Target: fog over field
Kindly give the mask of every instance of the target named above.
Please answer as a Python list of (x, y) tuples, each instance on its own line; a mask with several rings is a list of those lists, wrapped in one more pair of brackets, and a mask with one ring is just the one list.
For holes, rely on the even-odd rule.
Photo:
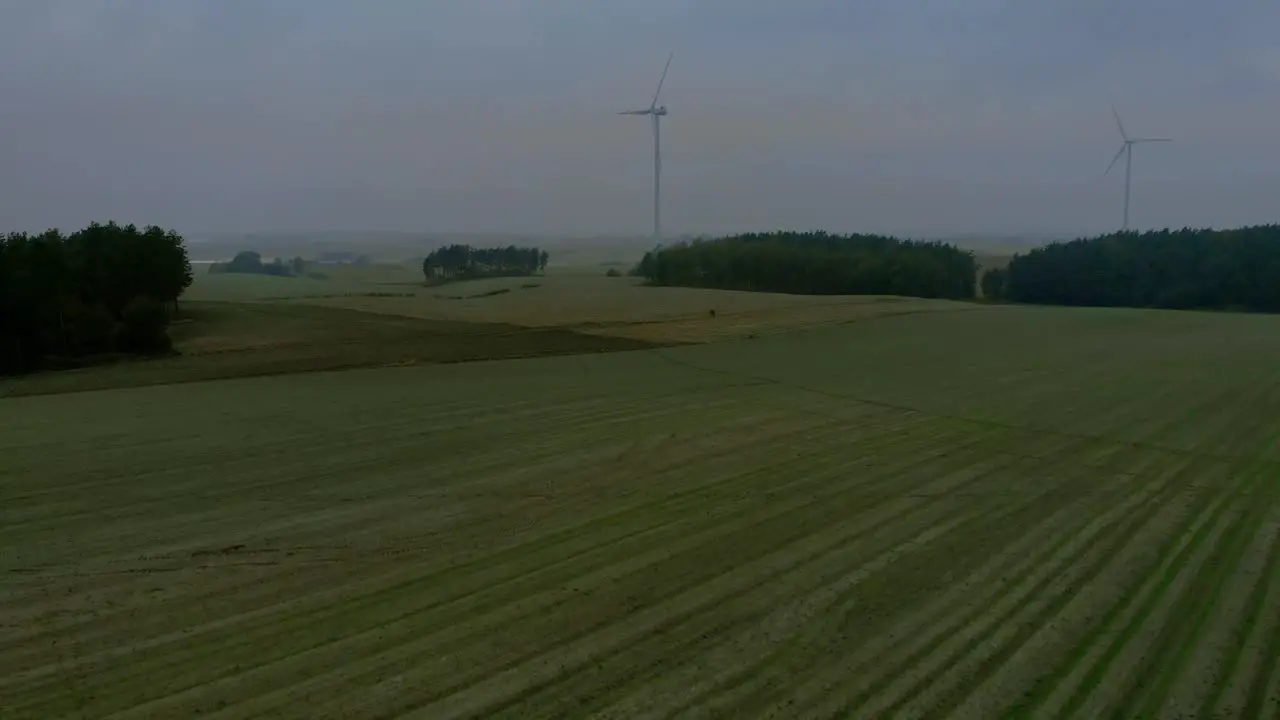
[(1280, 57), (1271, 34), (1280, 21), (1280, 4), (1235, 0), (1214, 4), (1169, 0), (861, 4), (803, 0), (744, 3), (725, 0), (624, 0), (586, 5), (568, 0), (447, 2), (312, 0), (121, 2), (47, 0), (0, 5), (0, 122), (0, 213), (14, 229), (72, 228), (107, 218), (177, 227), (196, 240), (204, 233), (305, 230), (647, 235), (652, 152), (647, 121), (613, 114), (647, 105), (668, 51), (676, 54), (663, 94), (666, 224), (673, 235), (782, 227), (939, 236), (961, 233), (1068, 236), (1118, 228), (1122, 178), (1098, 179), (1119, 141), (1108, 104), (1116, 102), (1134, 134), (1173, 137), (1173, 145), (1140, 148), (1135, 160), (1134, 227), (1236, 226), (1267, 221), (1280, 190)]

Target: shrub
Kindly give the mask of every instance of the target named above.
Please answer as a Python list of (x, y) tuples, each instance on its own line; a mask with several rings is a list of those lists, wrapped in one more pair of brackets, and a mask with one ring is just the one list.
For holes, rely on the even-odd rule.
[(985, 299), (996, 301), (1003, 299), (1005, 295), (1005, 286), (1008, 272), (1003, 268), (992, 268), (985, 271), (982, 277), (981, 284), (982, 294)]
[(125, 308), (117, 335), (117, 347), (127, 352), (151, 355), (165, 354), (172, 350), (172, 343), (166, 331), (168, 320), (166, 308), (162, 303), (142, 296), (133, 298)]

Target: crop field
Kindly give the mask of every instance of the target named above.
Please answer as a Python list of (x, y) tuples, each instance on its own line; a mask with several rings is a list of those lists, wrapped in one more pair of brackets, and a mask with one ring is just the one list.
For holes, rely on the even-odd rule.
[(5, 397), (315, 371), (613, 351), (759, 337), (782, 332), (926, 312), (964, 312), (985, 309), (972, 303), (875, 296), (821, 297), (642, 286), (631, 278), (611, 278), (569, 269), (542, 276), (481, 280), (426, 287), (417, 281), (406, 281), (405, 266), (331, 267), (325, 280), (240, 274), (199, 275), (182, 302), (182, 317), (171, 325), (170, 334), (180, 356), (0, 380), (0, 397)]
[(629, 350), (652, 347), (653, 343), (622, 337), (592, 335), (559, 328), (530, 328), (503, 324), (431, 320), (288, 303), (220, 303), (186, 303), (183, 319), (169, 329), (179, 356), (89, 367), (67, 372), (55, 372), (0, 379), (0, 398), (31, 395), (354, 368), (398, 366)]
[(1280, 717), (1280, 319), (1252, 315), (974, 306), (974, 311), (903, 314), (752, 339), (604, 354), (290, 375), (0, 400), (0, 717), (180, 718), (947, 717)]
[(195, 301), (248, 302), (313, 306), (429, 320), (512, 324), (525, 327), (556, 327), (577, 332), (661, 343), (689, 343), (738, 338), (855, 321), (871, 317), (922, 312), (972, 310), (972, 305), (941, 300), (875, 296), (812, 296), (667, 287), (646, 287), (634, 278), (611, 278), (577, 269), (562, 269), (543, 276), (488, 279), (428, 287), (402, 276), (403, 269), (385, 268), (335, 269), (327, 280), (246, 275), (200, 275), (187, 296)]

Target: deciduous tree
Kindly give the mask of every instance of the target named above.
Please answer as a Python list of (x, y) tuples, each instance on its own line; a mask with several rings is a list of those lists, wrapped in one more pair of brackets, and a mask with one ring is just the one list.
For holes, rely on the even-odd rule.
[[(103, 352), (167, 349), (167, 306), (174, 306), (193, 279), (182, 235), (153, 225), (141, 230), (133, 225), (122, 226), (113, 222), (102, 224), (96, 223), (65, 237), (56, 229), (35, 236), (16, 232), (0, 238), (0, 375), (38, 370), (57, 357), (59, 364), (75, 364), (82, 358)], [(133, 342), (132, 328), (149, 327), (150, 341), (139, 344)]]

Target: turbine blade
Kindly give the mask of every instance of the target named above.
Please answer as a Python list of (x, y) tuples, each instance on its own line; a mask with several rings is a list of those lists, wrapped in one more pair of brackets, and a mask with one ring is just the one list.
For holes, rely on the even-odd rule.
[(1113, 158), (1102, 177), (1106, 177), (1124, 153), (1129, 147), (1128, 141), (1121, 146), (1119, 150)]
[(1123, 138), (1127, 141), (1130, 140), (1126, 132), (1114, 103), (1112, 103), (1111, 107), (1116, 124)]
[(620, 115), (648, 115), (652, 114), (652, 110), (644, 110), (624, 111), (617, 113)]
[(651, 110), (657, 107), (657, 104), (659, 96), (672, 60), (675, 52), (671, 52), (666, 63), (650, 107)]
[(1129, 141), (1135, 143), (1160, 142), (1172, 142), (1172, 138), (1136, 138)]

